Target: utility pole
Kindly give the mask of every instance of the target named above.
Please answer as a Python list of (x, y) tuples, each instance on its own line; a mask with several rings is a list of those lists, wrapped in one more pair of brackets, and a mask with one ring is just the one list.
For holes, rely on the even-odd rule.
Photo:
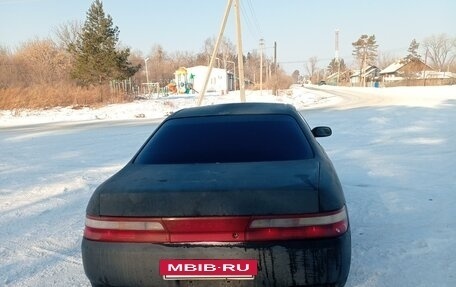
[(426, 71), (427, 63), (428, 53), (429, 49), (426, 49), (425, 58), (425, 63), (424, 61), (425, 65), (424, 67), (423, 76), (424, 80), (423, 81), (423, 85), (426, 86)]
[(146, 83), (148, 91), (148, 94), (150, 94), (149, 81), (148, 67), (147, 62), (151, 59), (148, 57), (144, 59), (145, 63), (146, 77), (146, 82), (148, 83)]
[(226, 62), (233, 64), (233, 78), (234, 76), (233, 87), (235, 91), (236, 89), (236, 65), (234, 61), (231, 61), (227, 60)]
[(241, 102), (246, 102), (245, 95), (244, 67), (243, 63), (242, 40), (241, 30), (240, 11), (240, 7), (239, 0), (228, 0), (224, 15), (219, 33), (217, 39), (210, 61), (203, 88), (197, 103), (198, 106), (201, 106), (207, 87), (214, 63), (223, 35), (226, 25), (227, 19), (234, 1), (235, 4), (237, 44), (238, 64), (239, 77), (240, 93), (240, 98)]
[(232, 4), (233, 0), (228, 0), (221, 26), (215, 46), (211, 57), (206, 77), (203, 88), (197, 102), (198, 106), (201, 106), (207, 87), (212, 70), (213, 65), (216, 57), (219, 46), (222, 39), (223, 35), (225, 29), (228, 16), (231, 9)]
[(273, 91), (272, 93), (273, 95), (277, 95), (277, 84), (278, 80), (277, 67), (277, 44), (275, 40), (274, 43), (274, 73), (275, 78), (273, 82), (274, 82), (273, 87)]
[(245, 90), (244, 69), (243, 59), (242, 40), (241, 28), (240, 13), (240, 0), (235, 0), (236, 22), (237, 47), (238, 61), (240, 88), (240, 99), (241, 103), (246, 101), (245, 94)]
[(260, 97), (262, 94), (262, 90), (263, 90), (262, 86), (263, 82), (263, 53), (264, 39), (261, 38), (259, 43), (260, 49)]
[(337, 66), (337, 86), (339, 86), (340, 74), (340, 67), (339, 50), (339, 31), (337, 28), (335, 31), (335, 62)]
[[(367, 66), (366, 64), (367, 60), (367, 49), (366, 47), (366, 52), (364, 54), (363, 66), (362, 71), (363, 75), (362, 79), (363, 77), (363, 87), (366, 87), (366, 76), (365, 74)], [(367, 43), (366, 44), (367, 46)]]

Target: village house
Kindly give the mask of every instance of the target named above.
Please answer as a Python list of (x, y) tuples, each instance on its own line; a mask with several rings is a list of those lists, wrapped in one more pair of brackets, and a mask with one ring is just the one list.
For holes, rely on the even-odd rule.
[(375, 83), (378, 83), (379, 79), (379, 75), (380, 69), (377, 67), (373, 65), (369, 65), (364, 68), (365, 69), (359, 70), (354, 70), (351, 76), (350, 77), (350, 82), (351, 86), (375, 86)]
[(385, 85), (391, 84), (393, 82), (410, 80), (414, 79), (418, 79), (420, 75), (423, 71), (432, 71), (432, 68), (427, 65), (419, 59), (415, 58), (415, 59), (407, 61), (403, 59), (397, 61), (393, 63), (381, 71), (380, 70), (380, 75)]

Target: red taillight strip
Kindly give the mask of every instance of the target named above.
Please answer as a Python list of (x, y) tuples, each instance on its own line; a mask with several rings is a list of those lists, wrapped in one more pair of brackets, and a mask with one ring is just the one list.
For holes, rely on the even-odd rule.
[(113, 242), (183, 243), (188, 242), (246, 242), (292, 240), (336, 237), (345, 233), (348, 229), (348, 219), (346, 208), (344, 207), (338, 211), (316, 214), (264, 216), (214, 217), (159, 218), (98, 217), (86, 216), (86, 227), (84, 231), (84, 237), (90, 240)]
[(337, 211), (316, 215), (304, 215), (271, 217), (273, 216), (254, 218), (245, 234), (246, 241), (270, 241), (310, 239), (337, 237), (345, 233), (348, 229), (348, 218), (345, 207)]
[(285, 228), (298, 227), (313, 226), (328, 225), (347, 220), (347, 214), (344, 206), (342, 209), (334, 213), (330, 213), (325, 215), (312, 215), (305, 217), (300, 216), (284, 218), (271, 217), (265, 218), (258, 218), (251, 221), (250, 228)]
[(139, 230), (148, 231), (146, 230), (153, 231), (163, 231), (164, 229), (163, 225), (159, 221), (155, 220), (127, 220), (124, 218), (120, 219), (112, 218), (104, 218), (100, 217), (96, 219), (90, 217), (86, 217), (85, 224), (88, 227), (99, 229), (124, 230)]

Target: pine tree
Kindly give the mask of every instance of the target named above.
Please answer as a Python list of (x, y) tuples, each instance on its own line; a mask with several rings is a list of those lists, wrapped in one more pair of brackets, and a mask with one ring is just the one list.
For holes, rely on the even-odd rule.
[(413, 39), (410, 44), (408, 50), (407, 50), (409, 54), (401, 61), (407, 63), (411, 61), (419, 60), (421, 59), (421, 55), (418, 54), (418, 49), (420, 44), (414, 39)]
[(343, 73), (346, 69), (346, 65), (343, 58), (338, 60), (335, 58), (333, 58), (330, 62), (327, 68), (328, 74), (331, 74), (329, 75), (339, 72)]
[(133, 66), (127, 61), (131, 51), (127, 48), (122, 50), (116, 48), (119, 38), (119, 30), (117, 26), (114, 26), (111, 16), (105, 14), (101, 0), (95, 0), (88, 11), (86, 20), (76, 42), (69, 47), (70, 52), (74, 55), (74, 65), (71, 75), (77, 80), (79, 84), (86, 86), (91, 85), (102, 85), (111, 80), (117, 80), (126, 79), (132, 76), (139, 70), (140, 66)]
[[(361, 78), (362, 72), (368, 63), (374, 62), (377, 56), (377, 50), (378, 46), (376, 43), (375, 35), (367, 36), (369, 35), (362, 35), (357, 41), (352, 43), (354, 49), (352, 55), (354, 55), (360, 64), (360, 84), (361, 82)], [(366, 83), (363, 83), (363, 87), (364, 85)]]

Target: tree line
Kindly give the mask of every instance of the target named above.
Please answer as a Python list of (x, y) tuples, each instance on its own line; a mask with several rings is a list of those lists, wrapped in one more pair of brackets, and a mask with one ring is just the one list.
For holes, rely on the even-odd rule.
[[(146, 55), (139, 51), (133, 51), (119, 44), (119, 28), (115, 26), (112, 17), (104, 12), (102, 0), (95, 0), (87, 11), (85, 22), (71, 21), (62, 24), (55, 28), (53, 39), (34, 39), (24, 43), (14, 50), (0, 46), (0, 109), (49, 107), (54, 106), (80, 106), (127, 101), (133, 99), (135, 95), (143, 92), (141, 88), (148, 74), (149, 82), (159, 83), (163, 87), (174, 78), (174, 72), (180, 67), (189, 67), (199, 65), (208, 65), (215, 43), (215, 37), (206, 38), (199, 53), (185, 51), (169, 52), (157, 43)], [(224, 38), (218, 52), (215, 66), (232, 71), (237, 67), (237, 55), (235, 46), (229, 39)], [(278, 78), (279, 88), (288, 88), (293, 80), (278, 66), (277, 76), (272, 77), (272, 60), (266, 57), (264, 63), (263, 87), (270, 89)], [(257, 50), (244, 55), (245, 75), (249, 88), (255, 88), (259, 78), (260, 56)]]
[(403, 63), (408, 61), (419, 60), (424, 62), (436, 71), (441, 71), (456, 72), (456, 37), (451, 37), (445, 34), (438, 34), (427, 37), (420, 44), (416, 39), (412, 39), (408, 49), (402, 54), (406, 56), (397, 57), (388, 53), (383, 53), (378, 50), (379, 46), (375, 35), (362, 34), (357, 40), (352, 43), (353, 49), (352, 54), (354, 57), (354, 62), (350, 68), (343, 59), (332, 58), (326, 67), (319, 67), (320, 60), (315, 56), (309, 58), (306, 63), (307, 79), (314, 83), (324, 79), (325, 77), (338, 72), (345, 75), (341, 79), (341, 84), (348, 83), (350, 74), (348, 72), (353, 69), (362, 70), (365, 66), (374, 65), (381, 69), (383, 69), (395, 62), (399, 61)]

